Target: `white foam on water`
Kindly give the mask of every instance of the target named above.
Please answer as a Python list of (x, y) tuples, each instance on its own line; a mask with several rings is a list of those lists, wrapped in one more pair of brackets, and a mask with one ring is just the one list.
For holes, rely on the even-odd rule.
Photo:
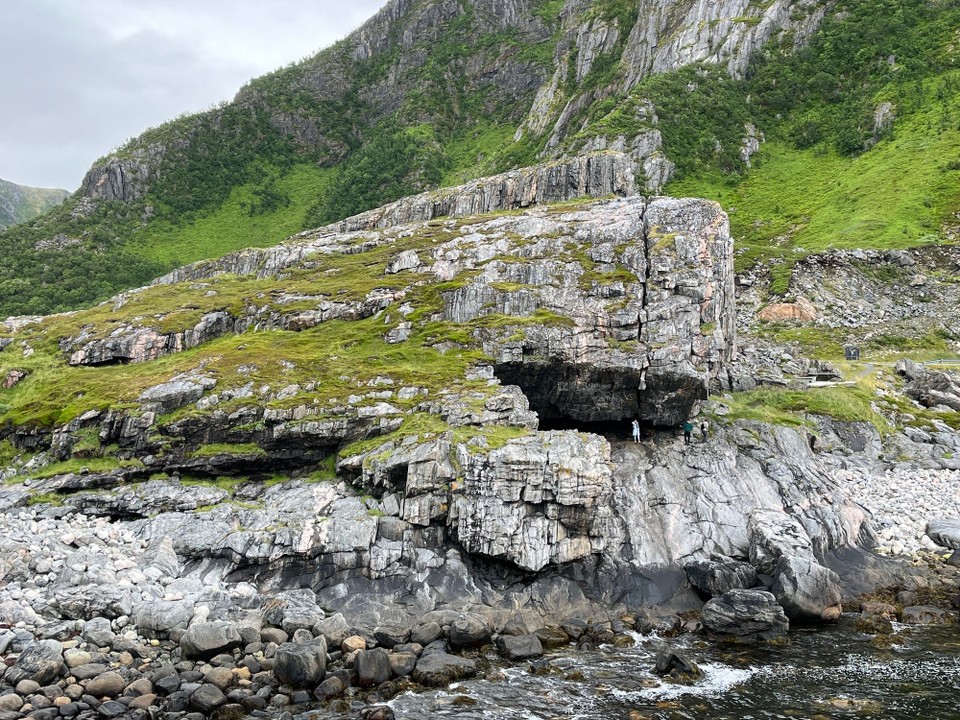
[(721, 695), (738, 685), (747, 681), (758, 671), (754, 668), (735, 668), (717, 663), (704, 663), (699, 666), (704, 675), (695, 684), (689, 685), (678, 683), (665, 682), (659, 686), (632, 691), (613, 689), (611, 694), (623, 700), (670, 700), (685, 696), (713, 697)]

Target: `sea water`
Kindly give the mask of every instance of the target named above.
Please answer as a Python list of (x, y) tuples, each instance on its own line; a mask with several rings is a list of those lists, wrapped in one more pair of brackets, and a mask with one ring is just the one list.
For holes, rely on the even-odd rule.
[[(547, 667), (533, 668), (530, 663), (507, 664), (495, 659), (485, 678), (463, 681), (448, 688), (404, 693), (389, 702), (399, 720), (454, 717), (463, 720), (619, 720), (751, 720), (768, 719), (834, 720), (844, 718), (871, 720), (960, 720), (960, 630), (954, 627), (926, 628), (897, 626), (890, 648), (855, 630), (851, 619), (826, 629), (791, 631), (789, 642), (782, 646), (727, 646), (688, 636), (672, 640), (638, 635), (632, 648), (603, 647), (589, 651), (570, 650), (546, 655)], [(702, 678), (689, 686), (658, 678), (653, 672), (657, 652), (668, 642), (702, 669)]]

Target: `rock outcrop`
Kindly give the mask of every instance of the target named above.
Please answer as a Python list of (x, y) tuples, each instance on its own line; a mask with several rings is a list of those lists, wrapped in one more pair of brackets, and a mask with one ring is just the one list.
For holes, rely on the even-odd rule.
[[(614, 643), (614, 629), (582, 620), (657, 606), (669, 614), (704, 607), (703, 625), (714, 635), (774, 640), (786, 630), (786, 618), (827, 621), (839, 614), (841, 597), (892, 582), (897, 572), (865, 553), (873, 538), (866, 512), (837, 489), (829, 462), (811, 448), (805, 431), (711, 417), (711, 435), (687, 447), (675, 434), (678, 423), (703, 410), (708, 388), (722, 381), (735, 350), (731, 242), (725, 214), (706, 200), (627, 197), (393, 226), (379, 219), (356, 221), (366, 229), (324, 228), (277, 248), (249, 251), (181, 269), (158, 284), (73, 315), (11, 324), (4, 358), (42, 361), (6, 395), (15, 406), (2, 432), (17, 454), (0, 487), (0, 508), (11, 531), (0, 540), (0, 624), (81, 622), (104, 643), (123, 643), (123, 623), (137, 623), (130, 636), (177, 642), (179, 657), (200, 667), (258, 644), (274, 644), (270, 678), (297, 693), (311, 687), (326, 699), (344, 692), (347, 682), (373, 687), (402, 676), (423, 684), (442, 684), (476, 673), (476, 663), (442, 651), (496, 645), (507, 658), (531, 658), (576, 638), (585, 646)], [(209, 712), (229, 703), (229, 677), (156, 676), (170, 706)], [(66, 416), (41, 404), (57, 393), (48, 366), (72, 377)], [(625, 442), (633, 417), (648, 431), (643, 442)], [(674, 633), (683, 622), (673, 614), (652, 626)], [(88, 459), (92, 466), (58, 470), (55, 461)], [(28, 505), (58, 493), (59, 508)], [(173, 296), (189, 308), (150, 307)], [(118, 685), (113, 676), (103, 679), (105, 697)]]
[(79, 191), (82, 196), (93, 200), (118, 201), (129, 203), (142, 199), (148, 191), (151, 183), (155, 177), (166, 150), (161, 143), (152, 143), (142, 147), (133, 149), (122, 155), (110, 156), (94, 164), (85, 175)]
[(760, 590), (740, 590), (727, 591), (721, 597), (710, 600), (704, 607), (701, 616), (701, 622), (706, 632), (719, 638), (740, 643), (750, 643), (762, 641), (772, 641), (784, 638), (789, 628), (789, 621), (771, 593)]
[[(348, 232), (378, 229), (441, 217), (464, 217), (582, 198), (633, 195), (637, 192), (633, 163), (622, 153), (608, 152), (581, 155), (534, 167), (517, 170), (476, 180), (461, 186), (441, 189), (409, 197), (336, 223), (320, 231)], [(307, 238), (315, 235), (317, 231), (308, 231), (299, 236)]]
[[(558, 212), (535, 210), (485, 221), (446, 221), (446, 227), (456, 230), (449, 241), (418, 250), (402, 250), (385, 265), (383, 275), (410, 276), (421, 285), (423, 276), (460, 285), (442, 294), (442, 321), (462, 324), (480, 322), (492, 315), (515, 316), (524, 328), (476, 333), (495, 375), (503, 384), (519, 386), (542, 421), (569, 418), (579, 422), (623, 421), (636, 415), (655, 425), (677, 425), (693, 411), (734, 349), (732, 243), (726, 218), (716, 205), (702, 201), (631, 197)], [(222, 310), (215, 294), (198, 323), (182, 330), (164, 332), (146, 323), (118, 325), (108, 333), (93, 327), (60, 343), (71, 364), (98, 365), (120, 362), (142, 362), (202, 345), (225, 334), (276, 329), (300, 331), (337, 319), (358, 320), (400, 305), (415, 289), (415, 284), (401, 290), (375, 290), (358, 301), (335, 301), (321, 294), (312, 308), (284, 310), (283, 304), (249, 305), (240, 317)], [(491, 196), (478, 208), (512, 209), (514, 195), (502, 192), (507, 176), (450, 192), (447, 205), (426, 194), (300, 237), (278, 248), (246, 251), (181, 269), (157, 281), (161, 284), (209, 279), (223, 273), (274, 278), (312, 265), (311, 257), (383, 250), (405, 235), (392, 223), (414, 217), (432, 218), (432, 212), (474, 212), (476, 198)], [(597, 192), (629, 187), (608, 181), (626, 167), (607, 154), (595, 160), (606, 169)], [(558, 169), (567, 177), (581, 166), (564, 165), (527, 172), (528, 187), (549, 191), (537, 178)], [(414, 330), (409, 323), (389, 332), (388, 342), (402, 342)], [(130, 294), (113, 302), (121, 311)], [(544, 322), (528, 322), (540, 313)], [(529, 198), (539, 204), (542, 195)]]
[(943, 407), (955, 411), (960, 411), (960, 383), (955, 374), (950, 374), (929, 369), (918, 363), (908, 360), (902, 360), (897, 363), (896, 371), (908, 381), (904, 392), (923, 406), (928, 408)]

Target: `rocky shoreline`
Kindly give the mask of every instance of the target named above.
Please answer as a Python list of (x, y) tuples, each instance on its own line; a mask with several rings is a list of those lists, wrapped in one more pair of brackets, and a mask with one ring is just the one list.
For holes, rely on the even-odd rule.
[[(138, 536), (138, 525), (85, 515), (71, 506), (6, 506), (0, 564), (6, 583), (0, 591), (0, 653), (6, 666), (0, 681), (0, 720), (27, 718), (132, 718), (273, 717), (317, 707), (367, 718), (390, 718), (392, 711), (380, 703), (405, 690), (441, 685), (490, 672), (489, 652), (514, 662), (531, 661), (552, 650), (569, 646), (633, 645), (632, 631), (670, 636), (690, 630), (733, 642), (782, 641), (790, 624), (762, 572), (762, 560), (702, 559), (685, 567), (688, 582), (707, 603), (696, 613), (649, 606), (573, 615), (528, 625), (529, 614), (507, 611), (495, 616), (452, 606), (427, 612), (411, 623), (384, 611), (381, 623), (369, 625), (321, 608), (319, 596), (307, 587), (264, 593), (252, 582), (232, 578), (214, 563), (180, 559), (169, 537), (152, 543)], [(901, 559), (903, 582), (861, 601), (844, 600), (844, 611), (861, 610), (860, 628), (885, 640), (890, 620), (917, 624), (954, 622), (959, 575), (949, 552), (923, 550), (917, 539)], [(955, 472), (900, 468), (887, 471), (888, 491), (870, 508), (880, 519), (898, 517), (897, 537), (914, 538), (920, 488), (935, 494), (955, 480)], [(866, 482), (866, 473), (847, 472), (846, 483)], [(873, 500), (861, 487), (859, 498), (865, 504)], [(17, 490), (5, 490), (8, 502)]]
[[(832, 623), (870, 598), (862, 613), (905, 622), (952, 621), (953, 567), (940, 556), (904, 554), (945, 540), (919, 522), (950, 518), (958, 439), (941, 407), (960, 407), (960, 389), (949, 376), (904, 363), (905, 397), (879, 408), (900, 387), (880, 388), (869, 403), (903, 430), (883, 435), (869, 422), (793, 413), (780, 423), (755, 419), (728, 393), (840, 374), (833, 368), (755, 338), (736, 339), (732, 239), (720, 207), (701, 201), (635, 197), (351, 232), (330, 228), (280, 247), (194, 265), (156, 285), (74, 315), (6, 322), (1, 350), (6, 374), (2, 424), (0, 575), (0, 718), (182, 718), (276, 716), (324, 704), (340, 713), (390, 717), (376, 705), (406, 688), (436, 686), (487, 672), (490, 657), (526, 662), (559, 647), (630, 644), (633, 632), (667, 635), (697, 631), (722, 641), (782, 643), (791, 625)], [(701, 412), (710, 416), (710, 433), (687, 445), (674, 429)], [(640, 443), (625, 439), (633, 417), (648, 431)], [(876, 490), (885, 476), (901, 488), (885, 496)]]

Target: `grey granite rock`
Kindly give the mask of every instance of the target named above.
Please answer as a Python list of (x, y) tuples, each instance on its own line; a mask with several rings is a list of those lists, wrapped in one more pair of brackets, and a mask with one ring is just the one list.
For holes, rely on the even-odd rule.
[(206, 659), (212, 657), (221, 652), (228, 651), (241, 645), (242, 639), (234, 623), (225, 621), (195, 623), (188, 627), (180, 640), (180, 646), (186, 658), (193, 658)]
[(755, 642), (761, 640), (771, 640), (785, 636), (790, 623), (772, 593), (759, 590), (731, 590), (719, 597), (708, 601), (701, 611), (701, 623), (708, 633), (742, 642)]
[(943, 547), (954, 550), (960, 550), (960, 519), (950, 518), (952, 519), (942, 519), (930, 520), (927, 524), (926, 529), (926, 533), (934, 542)]
[(323, 680), (326, 673), (327, 653), (326, 641), (321, 637), (311, 642), (299, 644), (291, 643), (286, 643), (277, 648), (273, 671), (278, 681), (296, 688), (309, 688), (316, 687)]
[(684, 571), (691, 585), (710, 597), (717, 597), (732, 589), (747, 589), (755, 587), (758, 583), (757, 570), (749, 563), (729, 558), (716, 558), (695, 560), (684, 565)]
[(412, 675), (414, 681), (426, 686), (445, 686), (454, 681), (475, 675), (477, 670), (476, 664), (473, 660), (441, 652), (437, 652), (423, 655), (418, 661)]
[(537, 658), (543, 655), (543, 647), (538, 637), (532, 633), (525, 635), (502, 635), (498, 636), (495, 643), (499, 653), (506, 659), (514, 661)]

